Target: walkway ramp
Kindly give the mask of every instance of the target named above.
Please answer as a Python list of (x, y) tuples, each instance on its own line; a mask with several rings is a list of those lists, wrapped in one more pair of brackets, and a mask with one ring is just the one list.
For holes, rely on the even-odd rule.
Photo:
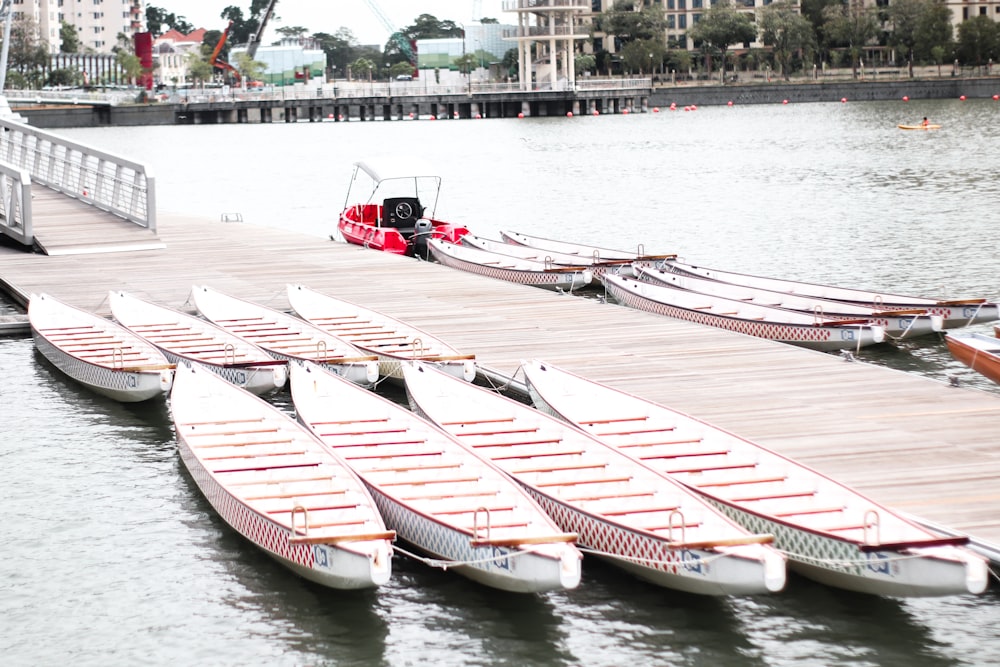
[(156, 234), (155, 180), (146, 166), (26, 125), (10, 118), (0, 117), (0, 231), (26, 247), (38, 249), (49, 255), (84, 254), (161, 249), (165, 246)]
[(167, 247), (154, 231), (90, 204), (35, 183), (32, 187), (32, 206), (34, 245), (41, 252), (48, 255), (88, 254), (161, 249)]

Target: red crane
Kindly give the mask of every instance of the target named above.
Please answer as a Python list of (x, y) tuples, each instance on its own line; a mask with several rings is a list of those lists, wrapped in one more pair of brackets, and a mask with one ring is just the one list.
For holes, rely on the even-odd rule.
[(233, 24), (231, 20), (223, 32), (209, 59), (209, 64), (216, 68), (231, 72), (236, 85), (240, 85), (242, 79), (237, 69), (228, 63), (218, 59), (219, 56), (228, 38), (229, 32)]

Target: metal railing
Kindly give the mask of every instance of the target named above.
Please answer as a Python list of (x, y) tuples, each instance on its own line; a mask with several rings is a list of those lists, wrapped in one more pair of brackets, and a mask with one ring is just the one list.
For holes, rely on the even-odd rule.
[(0, 161), (0, 231), (25, 245), (31, 245), (34, 239), (32, 226), (31, 209), (31, 179), (27, 171), (16, 166)]
[(152, 231), (156, 230), (155, 179), (146, 166), (5, 118), (0, 118), (0, 160), (12, 167), (25, 170), (33, 181), (98, 208), (112, 213)]

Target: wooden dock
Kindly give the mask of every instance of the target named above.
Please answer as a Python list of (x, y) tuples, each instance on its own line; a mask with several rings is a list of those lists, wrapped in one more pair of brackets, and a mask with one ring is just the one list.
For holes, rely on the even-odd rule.
[(520, 359), (538, 358), (697, 416), (803, 462), (858, 489), (881, 502), (929, 522), (973, 535), (978, 546), (1000, 558), (1000, 446), (995, 439), (1000, 416), (1000, 395), (952, 386), (914, 375), (612, 305), (475, 276), (437, 265), (275, 229), (160, 215), (157, 231), (165, 249), (47, 256), (0, 247), (0, 289), (24, 302), (31, 293), (45, 292), (80, 307), (108, 315), (107, 291), (121, 290), (177, 308), (191, 309), (187, 299), (192, 284), (202, 284), (276, 308), (288, 309), (284, 285), (294, 282), (368, 306), (422, 327), (465, 352), (474, 353), (493, 381), (516, 380)]

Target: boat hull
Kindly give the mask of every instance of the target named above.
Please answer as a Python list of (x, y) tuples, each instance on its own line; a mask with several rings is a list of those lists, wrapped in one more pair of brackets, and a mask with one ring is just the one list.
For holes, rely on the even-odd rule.
[(370, 550), (375, 545), (364, 542), (353, 543), (352, 548), (291, 543), (289, 530), (248, 507), (235, 498), (212, 477), (193, 453), (184, 437), (179, 437), (179, 449), (182, 460), (199, 489), (219, 516), (233, 529), (268, 555), (310, 581), (332, 588), (348, 590), (370, 588), (387, 583), (391, 575), (390, 552), (389, 548)]
[[(531, 397), (537, 408), (574, 424), (685, 485), (748, 532), (774, 535), (774, 546), (788, 556), (790, 568), (823, 583), (864, 593), (906, 597), (980, 593), (986, 588), (988, 572), (985, 559), (958, 545), (965, 540), (929, 532), (812, 470), (725, 431), (668, 408), (536, 361), (521, 364)], [(881, 535), (888, 539), (876, 545)]]
[(993, 381), (1000, 384), (1000, 340), (980, 335), (973, 337), (958, 336), (948, 334), (945, 338), (946, 345), (954, 358)]
[(869, 324), (883, 328), (887, 336), (900, 340), (937, 333), (943, 329), (943, 320), (940, 316), (927, 314), (922, 309), (911, 312), (891, 313), (857, 305), (744, 286), (653, 267), (638, 267), (637, 272), (640, 279), (645, 281), (700, 293), (739, 301), (764, 307), (771, 307), (794, 311), (833, 320), (866, 320)]
[(103, 396), (122, 402), (140, 402), (163, 396), (171, 389), (173, 371), (165, 369), (153, 371), (138, 371), (120, 370), (85, 362), (64, 352), (52, 344), (43, 335), (33, 331), (33, 340), (38, 351), (57, 368), (78, 383)]
[(287, 364), (281, 365), (270, 365), (239, 367), (204, 362), (192, 357), (176, 354), (169, 349), (161, 346), (157, 346), (170, 361), (175, 364), (185, 363), (198, 365), (239, 387), (259, 396), (279, 390), (284, 386), (287, 380)]
[(880, 327), (850, 325), (838, 326), (822, 326), (784, 322), (772, 322), (721, 316), (705, 312), (674, 306), (646, 295), (648, 284), (633, 281), (624, 286), (612, 280), (604, 280), (608, 291), (620, 304), (640, 310), (779, 342), (787, 343), (820, 351), (852, 350), (882, 342), (885, 333)]
[[(431, 334), (377, 312), (309, 289), (300, 285), (287, 285), (288, 302), (298, 316), (329, 334), (341, 337), (359, 349), (378, 358), (379, 374), (397, 383), (402, 383), (402, 366), (417, 361), (431, 363), (449, 375), (470, 382), (475, 379), (477, 372), (474, 355), (462, 354)], [(376, 338), (380, 336), (399, 338), (401, 342), (392, 346), (391, 352)], [(363, 319), (374, 328), (355, 328), (355, 321)]]
[(944, 329), (957, 328), (1000, 319), (1000, 304), (987, 302), (983, 299), (960, 299), (956, 300), (916, 297), (865, 290), (779, 279), (696, 266), (671, 260), (663, 266), (668, 270), (735, 284), (782, 292), (792, 292), (801, 296), (810, 296), (883, 311), (908, 310), (920, 309), (942, 318)]
[(469, 535), (453, 529), (401, 505), (372, 485), (367, 485), (388, 527), (396, 531), (399, 538), (434, 558), (462, 564), (449, 567), (469, 579), (489, 587), (516, 593), (539, 593), (577, 588), (581, 577), (581, 569), (576, 550), (566, 550), (562, 559), (535, 553), (524, 549), (494, 546), (472, 546)]
[[(505, 266), (504, 256), (454, 244), (446, 245), (433, 241), (428, 244), (432, 258), (444, 266), (500, 280), (556, 291), (570, 292), (585, 287), (591, 283), (593, 275), (589, 269), (582, 270), (572, 267), (546, 270), (544, 264), (538, 264), (538, 268), (524, 268), (530, 263), (525, 260), (509, 257), (510, 262)], [(501, 258), (501, 262), (489, 264), (492, 258)], [(472, 257), (479, 257), (483, 261), (475, 261)]]
[[(550, 496), (529, 485), (523, 486), (564, 531), (578, 533), (580, 545), (597, 553), (597, 557), (642, 579), (660, 586), (694, 594), (714, 596), (743, 595), (777, 592), (783, 589), (786, 579), (785, 561), (777, 553), (761, 558), (755, 547), (753, 557), (742, 558), (732, 553), (726, 558), (720, 558), (720, 552), (701, 549), (673, 549), (664, 538), (639, 531), (630, 530), (618, 523), (581, 511)], [(738, 553), (739, 548), (733, 547), (733, 551)]]
[(806, 577), (824, 584), (857, 592), (895, 597), (930, 597), (982, 593), (987, 588), (989, 572), (986, 561), (960, 547), (949, 546), (892, 550), (862, 550), (858, 544), (845, 540), (839, 540), (790, 526), (718, 501), (705, 497), (736, 522), (750, 530), (765, 530), (775, 536), (775, 546), (788, 556), (790, 569)]
[(657, 585), (704, 595), (757, 594), (780, 591), (785, 582), (784, 557), (764, 543), (771, 537), (751, 535), (683, 487), (601, 444), (583, 433), (530, 407), (419, 366), (404, 369), (411, 408), (487, 456), (517, 481), (563, 531), (577, 534), (579, 544), (613, 564)]

